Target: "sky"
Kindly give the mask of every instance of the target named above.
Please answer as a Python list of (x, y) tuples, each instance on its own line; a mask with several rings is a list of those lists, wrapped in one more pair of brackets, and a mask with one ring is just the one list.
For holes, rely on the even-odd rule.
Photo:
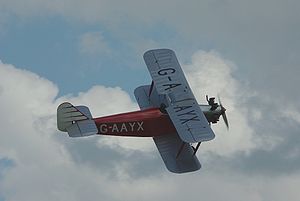
[[(223, 200), (276, 201), (287, 200), (294, 201), (299, 200), (300, 172), (300, 108), (299, 104), (300, 46), (300, 2), (295, 0), (255, 0), (251, 1), (231, 0), (167, 0), (163, 1), (129, 0), (125, 1), (109, 0), (0, 0), (0, 196), (0, 201), (49, 200), (103, 200), (108, 201), (131, 200), (168, 200), (177, 201), (185, 199), (215, 201)], [(136, 110), (138, 107), (133, 95), (133, 90), (140, 85), (151, 84), (151, 79), (142, 57), (145, 51), (156, 48), (169, 48), (174, 50), (199, 103), (205, 103), (205, 95), (214, 96), (220, 95), (230, 123), (229, 132), (222, 121), (212, 127), (216, 135), (215, 139), (202, 145), (197, 155), (202, 165), (199, 171), (178, 175), (167, 171), (151, 138), (128, 138), (101, 136), (73, 139), (58, 131), (56, 125), (56, 108), (62, 102), (69, 101), (75, 105), (85, 105), (89, 107), (94, 117)]]

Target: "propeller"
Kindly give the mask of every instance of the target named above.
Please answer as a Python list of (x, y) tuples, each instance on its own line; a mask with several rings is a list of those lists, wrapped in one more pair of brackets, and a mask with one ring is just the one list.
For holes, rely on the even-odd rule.
[(219, 94), (218, 97), (219, 104), (221, 108), (221, 114), (224, 121), (226, 125), (227, 129), (229, 129), (229, 125), (227, 117), (225, 111), (227, 110), (223, 107)]

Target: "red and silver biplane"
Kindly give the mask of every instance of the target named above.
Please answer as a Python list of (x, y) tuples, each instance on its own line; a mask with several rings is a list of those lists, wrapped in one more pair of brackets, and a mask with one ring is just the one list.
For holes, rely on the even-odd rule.
[(214, 98), (207, 99), (209, 105), (199, 105), (190, 88), (182, 70), (174, 52), (168, 49), (148, 50), (144, 55), (144, 59), (153, 80), (151, 85), (141, 86), (135, 89), (134, 94), (141, 110), (137, 111), (97, 118), (93, 118), (87, 106), (74, 106), (70, 103), (66, 102), (58, 106), (57, 113), (57, 124), (59, 131), (68, 132), (70, 137), (83, 137), (97, 134), (102, 135), (124, 136), (145, 137), (152, 137), (165, 164), (168, 170), (175, 173), (181, 173), (199, 170), (201, 166), (196, 156), (197, 150), (202, 142), (214, 139), (215, 135), (210, 126), (211, 123), (217, 123), (221, 114), (228, 129), (228, 122), (225, 113), (226, 109), (221, 104), (215, 103)]

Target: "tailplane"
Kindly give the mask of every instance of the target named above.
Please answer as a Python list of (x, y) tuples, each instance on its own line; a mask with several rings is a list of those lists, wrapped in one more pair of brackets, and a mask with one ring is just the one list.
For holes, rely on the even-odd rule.
[(98, 133), (98, 130), (90, 112), (88, 107), (84, 106), (73, 106), (71, 103), (65, 102), (61, 104), (60, 104), (57, 109), (57, 126), (59, 130), (64, 132), (68, 132), (69, 136), (72, 137), (80, 137), (93, 135)]

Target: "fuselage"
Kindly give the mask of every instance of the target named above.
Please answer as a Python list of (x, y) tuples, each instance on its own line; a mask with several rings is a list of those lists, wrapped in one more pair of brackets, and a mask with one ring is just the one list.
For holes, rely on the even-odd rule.
[[(108, 116), (104, 117), (94, 118), (94, 120), (98, 129), (98, 134), (106, 135), (123, 136), (149, 137), (152, 137), (176, 133), (176, 130), (171, 120), (168, 115), (160, 110), (160, 108), (151, 108), (149, 109), (125, 113)], [(211, 106), (207, 105), (199, 105), (207, 119), (211, 123), (215, 123), (218, 121), (221, 114), (221, 108), (217, 107), (215, 110), (211, 110)]]

